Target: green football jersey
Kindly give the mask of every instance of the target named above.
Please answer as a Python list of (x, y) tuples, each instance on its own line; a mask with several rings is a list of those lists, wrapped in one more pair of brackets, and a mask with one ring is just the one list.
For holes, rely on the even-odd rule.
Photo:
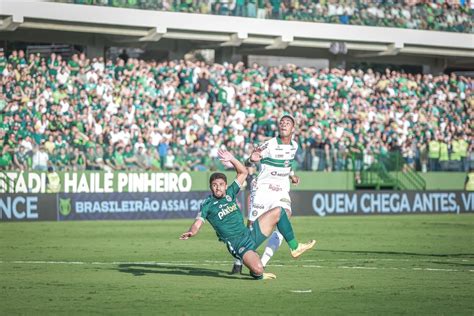
[(202, 204), (199, 212), (196, 218), (206, 221), (207, 220), (213, 227), (220, 241), (226, 241), (232, 238), (240, 235), (246, 232), (247, 228), (244, 224), (244, 220), (240, 209), (236, 202), (236, 197), (240, 189), (240, 185), (235, 181), (226, 189), (226, 195), (220, 199), (216, 198), (212, 195), (207, 198)]

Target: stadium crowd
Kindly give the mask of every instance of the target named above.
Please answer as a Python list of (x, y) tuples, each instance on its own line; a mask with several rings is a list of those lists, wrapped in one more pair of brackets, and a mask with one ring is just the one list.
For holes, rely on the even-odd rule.
[(402, 1), (390, 0), (346, 0), (340, 1), (332, 0), (153, 0), (65, 0), (74, 3), (166, 11), (239, 16), (276, 19), (359, 25), (390, 27), (469, 33), (473, 32), (473, 19), (474, 1), (464, 0), (406, 0)]
[(105, 61), (101, 58), (88, 58), (83, 54), (75, 54), (68, 61), (53, 53), (47, 59), (37, 55), (26, 56), (22, 50), (14, 51), (7, 57), (0, 51), (0, 136), (3, 140), (0, 150), (0, 168), (8, 170), (46, 170), (50, 166), (63, 170), (206, 170), (222, 168), (216, 158), (218, 148), (225, 146), (240, 158), (246, 159), (255, 145), (276, 134), (278, 118), (285, 113), (291, 113), (297, 121), (295, 139), (300, 144), (295, 167), (300, 170), (337, 171), (371, 166), (381, 156), (386, 156), (393, 152), (402, 154), (406, 164), (423, 171), (449, 170), (462, 171), (474, 163), (474, 140), (472, 136), (472, 125), (474, 112), (473, 79), (454, 75), (408, 74), (388, 69), (381, 73), (374, 71), (302, 68), (291, 65), (267, 68), (255, 64), (245, 68), (244, 63), (207, 65), (203, 62), (178, 61), (148, 62), (131, 58)]

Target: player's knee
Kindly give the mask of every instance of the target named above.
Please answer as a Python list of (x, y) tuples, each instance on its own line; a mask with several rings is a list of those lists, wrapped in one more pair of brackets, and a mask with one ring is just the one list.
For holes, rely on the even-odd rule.
[(280, 220), (281, 214), (281, 208), (277, 207), (278, 208), (275, 208), (270, 211), (273, 218), (278, 222)]

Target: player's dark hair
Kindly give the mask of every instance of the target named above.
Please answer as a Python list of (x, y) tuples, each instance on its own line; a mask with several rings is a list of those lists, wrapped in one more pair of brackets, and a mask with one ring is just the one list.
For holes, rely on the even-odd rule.
[(209, 185), (211, 185), (214, 180), (219, 179), (223, 179), (227, 184), (227, 179), (226, 175), (222, 173), (216, 172), (217, 173), (213, 173), (210, 177), (209, 181)]

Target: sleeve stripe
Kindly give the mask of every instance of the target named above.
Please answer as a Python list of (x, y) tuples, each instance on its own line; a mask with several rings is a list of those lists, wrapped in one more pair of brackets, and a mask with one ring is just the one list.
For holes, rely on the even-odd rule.
[(234, 181), (238, 186), (241, 190), (242, 185), (243, 184), (241, 184), (237, 181), (237, 177)]

